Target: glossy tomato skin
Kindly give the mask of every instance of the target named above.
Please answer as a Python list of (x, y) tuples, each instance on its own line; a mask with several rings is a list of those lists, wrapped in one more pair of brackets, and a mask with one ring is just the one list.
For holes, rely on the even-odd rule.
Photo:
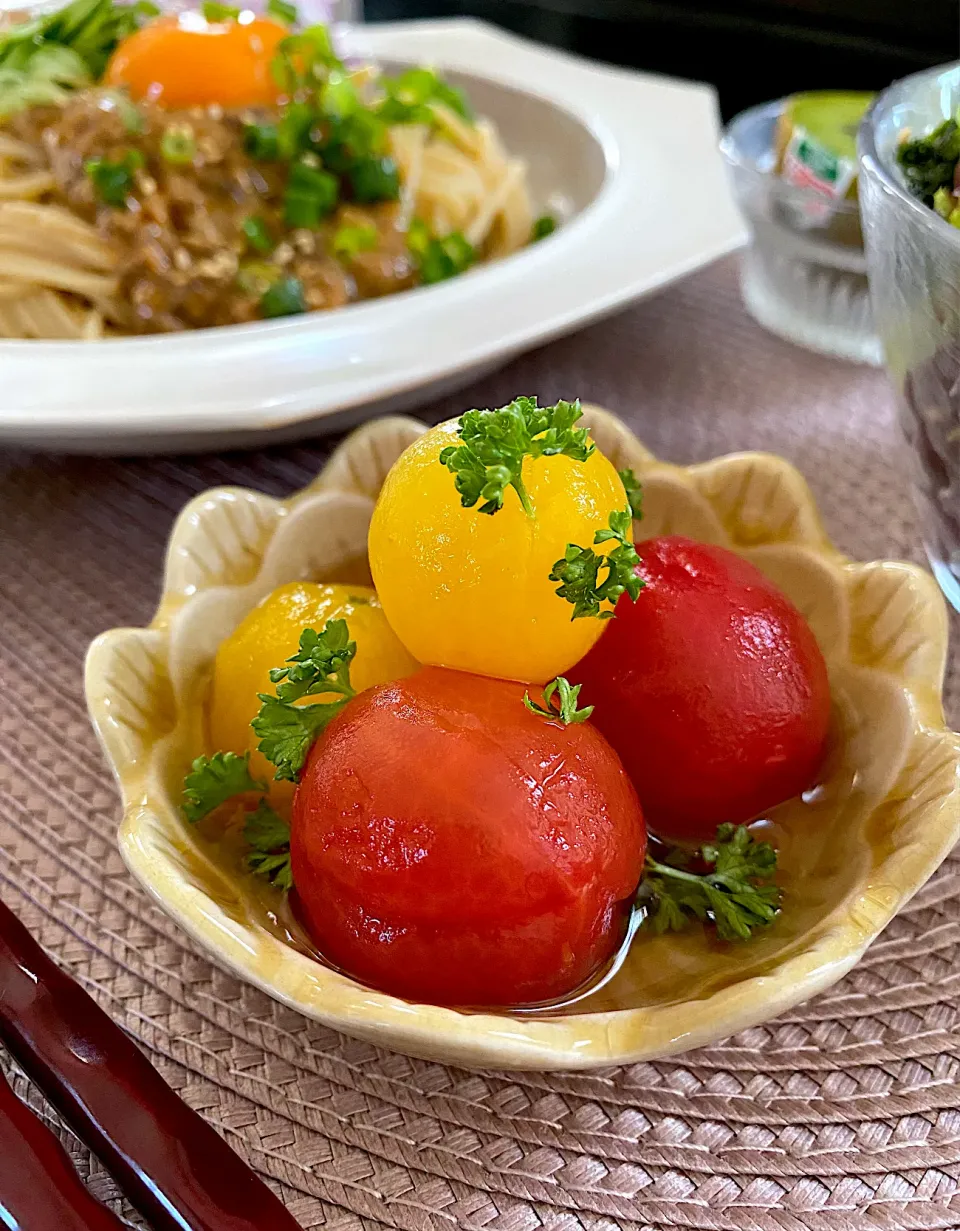
[(571, 682), (583, 684), (581, 702), (595, 706), (593, 720), (615, 747), (636, 786), (650, 830), (669, 838), (702, 840), (711, 837), (721, 822), (745, 822), (812, 785), (822, 761), (830, 716), (830, 697), (826, 666), (809, 625), (785, 595), (751, 564), (727, 549), (667, 535), (635, 544), (640, 557), (637, 571), (646, 583), (635, 604), (624, 595), (601, 640), (570, 673)]
[(291, 845), (299, 912), (322, 954), (360, 981), (410, 1000), (465, 1006), (514, 1005), (558, 997), (578, 987), (616, 948), (642, 871), (646, 832), (635, 792), (611, 746), (591, 724), (569, 725), (534, 715), (523, 706), (524, 685), (427, 667), (415, 675), (370, 689), (345, 708), (313, 748), (294, 800)]

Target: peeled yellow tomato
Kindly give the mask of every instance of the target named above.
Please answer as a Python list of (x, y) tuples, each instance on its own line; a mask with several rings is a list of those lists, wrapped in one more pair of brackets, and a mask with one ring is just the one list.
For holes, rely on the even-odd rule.
[[(555, 593), (558, 584), (548, 576), (569, 543), (591, 548), (597, 531), (607, 526), (610, 512), (626, 508), (624, 487), (613, 465), (596, 450), (585, 463), (560, 456), (524, 460), (522, 476), (535, 516), (525, 514), (516, 492), (508, 487), (502, 509), (491, 515), (462, 507), (454, 476), (437, 460), (442, 449), (459, 441), (455, 419), (433, 428), (408, 447), (387, 476), (372, 519), (368, 543), (371, 570), (380, 600), (392, 627), (411, 654), (423, 663), (527, 682), (546, 682), (567, 670), (593, 646), (606, 624), (595, 616), (571, 620), (573, 606)], [(612, 544), (592, 548), (605, 554)]]
[[(298, 648), (300, 635), (305, 626), (320, 630), (329, 619), (344, 618), (358, 650), (351, 666), (351, 682), (357, 691), (410, 674), (419, 666), (404, 648), (389, 625), (374, 590), (363, 586), (296, 582), (278, 588), (249, 613), (230, 637), (221, 644), (216, 656), (209, 711), (209, 731), (211, 747), (240, 754), (251, 750), (250, 768), (255, 778), (268, 780), (274, 802), (291, 798), (294, 784), (273, 781), (274, 768), (256, 749), (258, 740), (249, 724), (259, 710), (258, 693), (274, 693), (275, 687), (269, 680), (269, 669), (281, 666)], [(303, 704), (321, 699), (310, 696)]]

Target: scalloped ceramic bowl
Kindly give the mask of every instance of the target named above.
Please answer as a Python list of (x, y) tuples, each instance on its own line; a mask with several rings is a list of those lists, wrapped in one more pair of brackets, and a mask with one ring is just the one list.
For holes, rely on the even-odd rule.
[(288, 1005), (341, 1031), (421, 1057), (488, 1068), (589, 1068), (666, 1055), (722, 1038), (777, 1015), (839, 979), (944, 858), (960, 834), (960, 738), (944, 727), (940, 697), (947, 633), (944, 603), (931, 576), (908, 563), (852, 563), (829, 544), (804, 481), (785, 461), (766, 454), (740, 454), (685, 468), (660, 463), (610, 414), (591, 407), (585, 412), (599, 447), (619, 466), (632, 465), (646, 486), (643, 536), (674, 532), (730, 546), (757, 564), (789, 594), (811, 622), (830, 667), (834, 704), (832, 743), (819, 787), (771, 812), (768, 824), (779, 850), (786, 905), (776, 924), (747, 946), (719, 945), (700, 930), (659, 938), (639, 936), (617, 978), (588, 999), (553, 1016), (469, 1013), (405, 1002), (370, 990), (314, 961), (284, 926), (281, 903), (182, 821), (176, 801), (189, 760), (203, 749), (202, 710), (213, 654), (242, 617), (273, 588), (292, 579), (364, 581), (366, 532), (374, 501), (388, 468), (424, 427), (409, 419), (381, 419), (350, 436), (312, 486), (284, 501), (237, 488), (215, 489), (191, 501), (178, 520), (169, 546), (161, 605), (149, 629), (117, 629), (100, 636), (89, 649), (85, 681), (90, 712), (120, 786), (124, 811), (118, 841), (129, 868), (160, 904), (218, 963)]

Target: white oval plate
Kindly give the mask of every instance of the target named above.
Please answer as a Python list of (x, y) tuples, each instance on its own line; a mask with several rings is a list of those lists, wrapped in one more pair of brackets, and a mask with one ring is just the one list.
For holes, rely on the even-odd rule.
[(579, 327), (675, 280), (741, 245), (745, 236), (719, 160), (717, 110), (713, 89), (601, 66), (536, 45), (470, 19), (344, 28), (347, 49), (380, 62), (429, 63), (465, 81), (478, 110), (497, 122), (509, 149), (528, 160), (536, 206), (558, 209), (567, 219), (556, 235), (501, 262), (484, 266), (450, 282), (332, 311), (280, 321), (101, 343), (0, 341), (0, 441), (80, 452), (170, 451), (241, 446), (298, 438), (447, 392), (531, 346)]

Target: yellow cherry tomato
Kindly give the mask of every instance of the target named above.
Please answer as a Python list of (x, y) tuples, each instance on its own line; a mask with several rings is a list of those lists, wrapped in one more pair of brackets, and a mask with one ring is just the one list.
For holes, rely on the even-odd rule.
[(607, 527), (610, 513), (628, 507), (624, 487), (613, 465), (597, 450), (582, 462), (563, 455), (523, 459), (522, 478), (533, 512), (526, 513), (514, 488), (507, 488), (502, 508), (490, 515), (462, 506), (453, 475), (438, 459), (443, 448), (460, 443), (456, 419), (429, 430), (405, 451), (388, 474), (373, 515), (368, 542), (371, 572), (390, 624), (409, 651), (421, 662), (533, 683), (549, 681), (579, 661), (601, 635), (606, 622), (593, 616), (572, 620), (573, 606), (557, 594), (558, 582), (550, 580), (550, 572), (571, 543), (605, 555), (615, 543), (594, 546), (595, 533)]
[[(413, 673), (420, 665), (408, 654), (389, 625), (374, 590), (363, 586), (296, 582), (278, 588), (250, 612), (218, 650), (215, 662), (209, 710), (210, 747), (240, 754), (251, 751), (250, 770), (254, 777), (268, 781), (274, 804), (290, 800), (295, 784), (274, 781), (274, 768), (256, 749), (258, 739), (249, 725), (259, 710), (258, 693), (273, 693), (276, 687), (269, 680), (269, 670), (283, 665), (298, 649), (300, 635), (305, 626), (321, 630), (328, 619), (346, 619), (350, 635), (358, 647), (350, 672), (352, 686), (358, 691)], [(321, 698), (308, 696), (303, 703), (308, 704)]]

